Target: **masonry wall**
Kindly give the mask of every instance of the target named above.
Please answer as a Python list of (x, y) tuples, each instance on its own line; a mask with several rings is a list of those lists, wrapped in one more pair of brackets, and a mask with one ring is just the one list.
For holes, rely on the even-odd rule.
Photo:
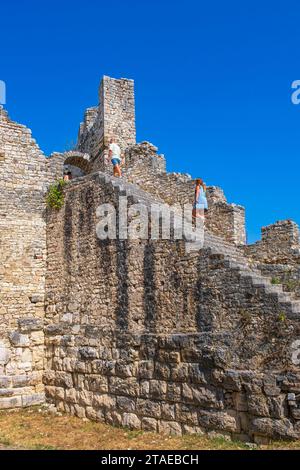
[[(185, 204), (193, 204), (194, 197), (195, 183), (189, 175), (177, 173), (166, 173), (166, 164), (164, 156), (157, 154), (157, 148), (148, 142), (143, 142), (127, 148), (125, 164), (123, 171), (126, 180), (138, 185), (159, 199), (171, 205), (180, 204), (181, 206)], [(228, 241), (242, 246), (246, 243), (245, 220), (245, 211), (243, 207), (235, 204), (228, 204), (223, 192), (220, 188), (214, 187), (209, 187), (207, 191), (209, 210), (206, 216), (206, 229)]]
[(46, 253), (45, 193), (49, 182), (49, 177), (45, 158), (26, 127), (11, 121), (4, 110), (0, 110), (0, 319), (0, 408), (17, 407), (40, 403), (44, 400), (44, 389), (42, 383), (42, 375), (44, 364), (44, 339), (43, 330)]
[(262, 273), (272, 278), (274, 284), (278, 283), (283, 284), (284, 288), (287, 292), (294, 292), (298, 299), (300, 296), (300, 252), (299, 229), (296, 223), (290, 220), (286, 220), (277, 222), (269, 226), (262, 228), (262, 236), (261, 240), (253, 244), (244, 247), (244, 251), (247, 256), (259, 263), (259, 267)]
[(107, 148), (109, 143), (109, 139), (114, 136), (123, 151), (130, 145), (134, 145), (136, 138), (135, 119), (134, 84), (133, 80), (123, 79), (115, 79), (104, 75), (99, 88), (99, 106), (87, 109), (85, 114), (84, 121), (80, 126), (78, 137), (77, 150), (90, 154), (93, 164), (94, 170), (99, 169), (103, 171), (111, 165), (107, 158)]
[[(231, 267), (222, 255), (212, 255), (208, 249), (186, 255), (182, 241), (100, 241), (96, 235), (96, 209), (101, 202), (117, 204), (113, 185), (105, 182), (105, 177), (95, 174), (70, 183), (66, 191), (65, 206), (60, 212), (48, 212), (47, 232), (48, 264), (46, 284), (46, 369), (44, 378), (47, 398), (63, 410), (77, 415), (128, 427), (177, 434), (188, 432), (222, 433), (240, 439), (264, 442), (270, 438), (294, 438), (300, 436), (299, 407), (296, 396), (300, 389), (300, 370), (292, 364), (290, 345), (299, 335), (299, 325), (291, 308), (278, 303), (278, 299)], [(280, 320), (284, 308), (285, 321)]]

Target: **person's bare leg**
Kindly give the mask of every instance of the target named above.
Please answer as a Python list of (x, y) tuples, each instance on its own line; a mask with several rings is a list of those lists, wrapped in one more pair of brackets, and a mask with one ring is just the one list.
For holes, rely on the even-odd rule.
[(116, 176), (121, 177), (122, 175), (120, 167), (120, 165), (115, 165), (116, 171)]

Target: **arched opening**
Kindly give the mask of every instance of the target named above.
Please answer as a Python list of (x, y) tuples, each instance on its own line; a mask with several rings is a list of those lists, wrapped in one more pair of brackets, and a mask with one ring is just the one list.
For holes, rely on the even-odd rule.
[(65, 154), (66, 158), (63, 165), (63, 172), (64, 178), (73, 179), (84, 176), (91, 172), (90, 158), (88, 154), (72, 151)]

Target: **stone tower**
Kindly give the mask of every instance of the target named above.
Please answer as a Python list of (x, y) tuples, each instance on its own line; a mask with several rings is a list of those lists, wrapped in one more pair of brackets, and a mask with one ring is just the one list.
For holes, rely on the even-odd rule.
[(110, 137), (114, 136), (123, 151), (129, 146), (136, 144), (135, 113), (134, 86), (133, 80), (125, 79), (115, 79), (104, 75), (99, 88), (99, 106), (86, 109), (83, 123), (81, 123), (78, 137), (77, 150), (84, 153), (88, 153), (91, 157), (91, 161), (94, 169), (106, 170), (105, 150), (107, 149)]

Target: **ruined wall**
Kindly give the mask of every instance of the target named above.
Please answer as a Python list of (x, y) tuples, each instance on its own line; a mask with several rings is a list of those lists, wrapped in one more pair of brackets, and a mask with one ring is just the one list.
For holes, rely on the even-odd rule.
[(99, 88), (99, 106), (87, 109), (85, 116), (84, 121), (80, 126), (77, 146), (77, 150), (90, 155), (94, 165), (94, 170), (99, 169), (103, 171), (111, 165), (107, 158), (107, 146), (111, 137), (115, 136), (123, 152), (129, 146), (134, 144), (136, 139), (135, 120), (134, 85), (133, 80), (123, 79), (114, 79), (104, 75)]
[[(143, 142), (128, 148), (125, 153), (125, 165), (123, 169), (123, 173), (126, 180), (138, 185), (155, 196), (171, 205), (178, 204), (193, 204), (194, 197), (195, 183), (189, 175), (177, 173), (166, 173), (166, 164), (164, 156), (157, 154), (157, 148), (148, 142)], [(220, 188), (214, 187), (209, 187), (207, 191), (209, 210), (206, 216), (206, 229), (228, 241), (238, 245), (242, 245), (246, 243), (245, 221), (245, 211), (243, 207), (233, 204), (228, 204), (223, 192)]]
[(46, 369), (44, 378), (47, 398), (63, 410), (77, 415), (132, 428), (179, 434), (186, 432), (219, 432), (240, 439), (263, 442), (271, 437), (292, 438), (300, 436), (299, 407), (295, 393), (300, 392), (300, 369), (292, 364), (290, 344), (299, 336), (299, 325), (291, 306), (279, 303), (278, 298), (229, 265), (222, 255), (213, 255), (207, 250), (186, 254), (182, 242), (143, 240), (139, 241), (99, 240), (96, 235), (96, 209), (101, 202), (118, 204), (113, 186), (105, 182), (104, 176), (95, 174), (70, 183), (66, 191), (65, 207), (59, 212), (49, 212), (47, 228), (48, 266), (46, 285)]
[(283, 221), (279, 221), (274, 224), (261, 228), (262, 236), (261, 240), (251, 245), (244, 247), (245, 253), (250, 256), (259, 261), (269, 264), (277, 263), (282, 264), (299, 264), (300, 260), (300, 252), (299, 229), (296, 223), (290, 220)]
[(16, 407), (39, 403), (44, 400), (42, 378), (44, 355), (43, 321), (44, 311), (44, 286), (46, 266), (46, 228), (44, 199), (49, 177), (47, 171), (45, 158), (26, 127), (11, 121), (4, 110), (0, 110), (0, 275), (0, 408)]
[[(100, 170), (112, 175), (112, 167), (107, 150), (109, 138), (114, 135), (125, 155), (125, 164), (123, 171), (126, 180), (142, 186), (145, 190), (172, 205), (177, 203), (184, 204), (193, 202), (194, 182), (188, 175), (177, 173), (167, 173), (164, 155), (158, 155), (156, 147), (146, 141), (136, 145), (134, 89), (134, 84), (132, 80), (122, 79), (113, 79), (104, 75), (99, 90), (99, 106), (87, 109), (84, 120), (80, 127), (77, 146), (76, 150), (90, 155), (90, 161), (91, 165), (90, 172)], [(245, 219), (245, 212), (243, 207), (227, 203), (226, 198), (219, 192), (219, 188), (211, 188), (208, 194), (210, 209), (207, 215), (207, 229), (216, 234), (223, 237), (228, 241), (239, 245), (246, 244)]]
[(282, 284), (287, 292), (294, 292), (300, 299), (300, 252), (299, 229), (296, 223), (290, 220), (286, 220), (277, 222), (269, 226), (262, 228), (262, 236), (261, 240), (253, 244), (244, 247), (245, 254), (259, 263), (259, 267), (262, 273), (272, 278), (274, 284)]

